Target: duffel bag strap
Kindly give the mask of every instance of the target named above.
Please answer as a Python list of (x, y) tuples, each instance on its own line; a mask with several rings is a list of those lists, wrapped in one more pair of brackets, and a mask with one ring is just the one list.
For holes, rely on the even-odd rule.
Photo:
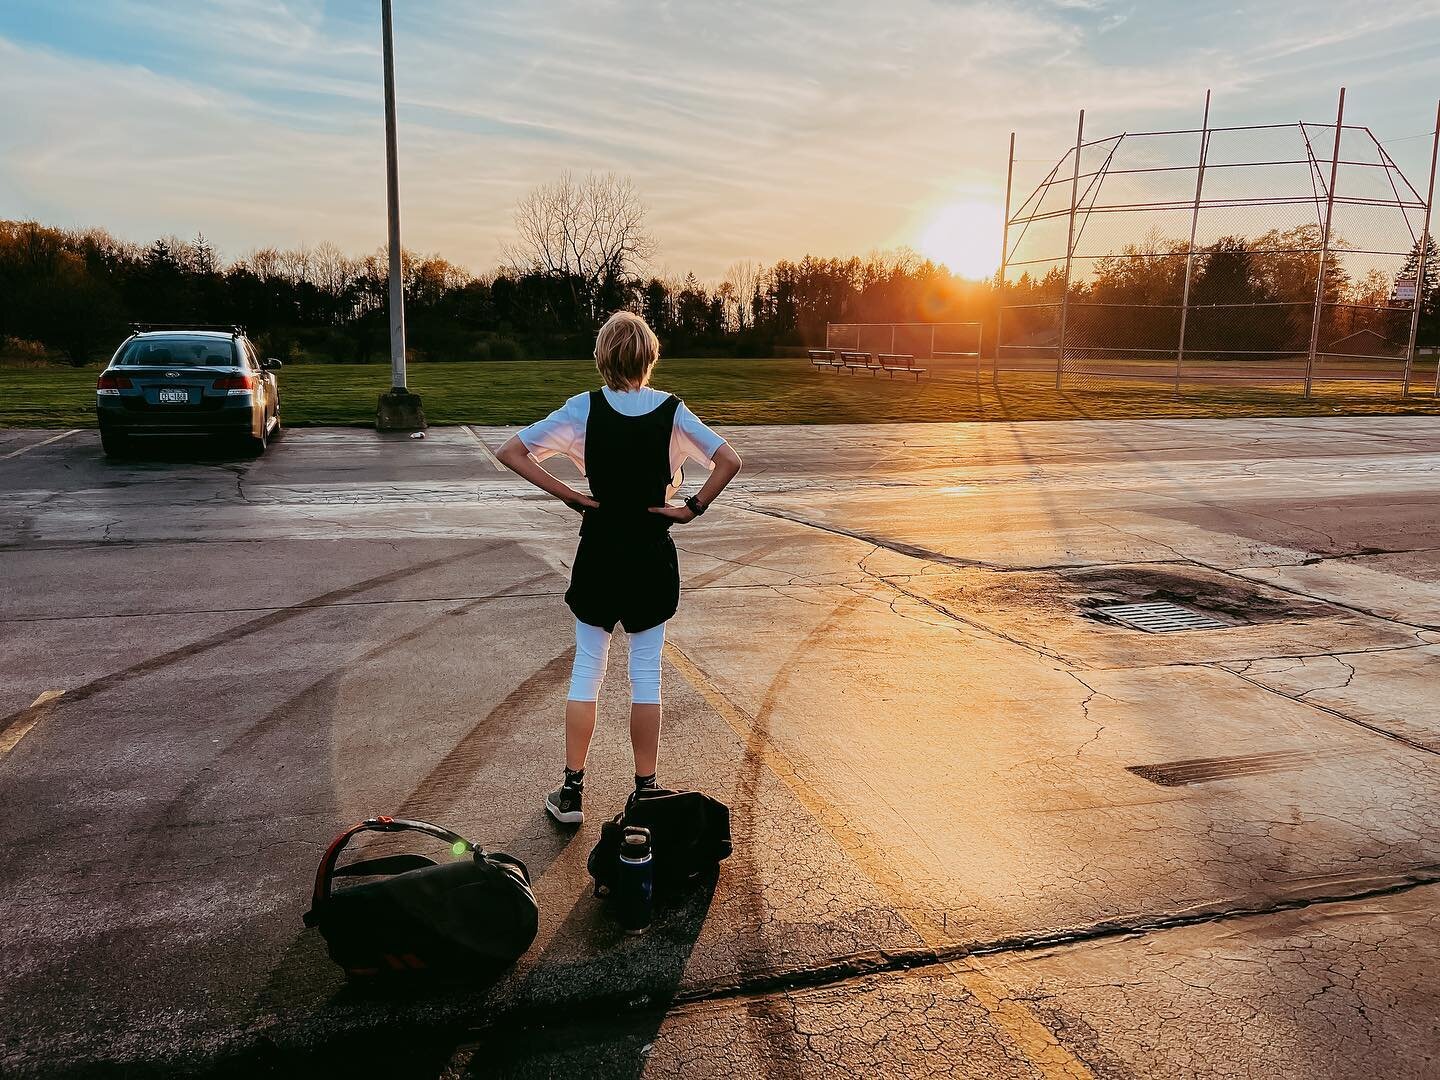
[(352, 876), (391, 876), (437, 865), (435, 860), (421, 854), (407, 853), (368, 859), (337, 866), (333, 872), (333, 877)]
[(314, 925), (318, 912), (330, 897), (336, 862), (343, 850), (356, 835), (367, 831), (387, 832), (416, 831), (425, 833), (448, 843), (456, 854), (469, 854), (473, 857), (484, 858), (487, 853), (458, 834), (435, 824), (417, 820), (382, 816), (363, 821), (340, 834), (329, 846), (318, 868), (312, 894), (312, 907), (304, 916), (305, 925)]

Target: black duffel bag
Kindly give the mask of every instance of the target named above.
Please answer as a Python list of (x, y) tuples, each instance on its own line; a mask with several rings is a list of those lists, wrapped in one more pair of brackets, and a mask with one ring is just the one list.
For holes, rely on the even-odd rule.
[(620, 814), (602, 825), (600, 838), (588, 857), (588, 870), (595, 883), (595, 895), (601, 895), (613, 888), (618, 878), (621, 840), (625, 827), (637, 826), (649, 829), (653, 855), (653, 888), (658, 899), (716, 871), (719, 862), (731, 854), (732, 848), (728, 806), (702, 793), (651, 788), (633, 793)]
[[(516, 960), (532, 944), (538, 930), (538, 910), (524, 863), (507, 855), (485, 851), (453, 832), (428, 822), (382, 816), (364, 821), (339, 835), (328, 848), (316, 874), (311, 908), (304, 916), (305, 925), (319, 928), (331, 956), (352, 978), (430, 971), (481, 976), (493, 975)], [(335, 868), (339, 855), (353, 837), (363, 832), (422, 832), (450, 844), (453, 859), (441, 863), (421, 854), (400, 854), (377, 857)], [(332, 891), (333, 877), (370, 877), (379, 879)]]

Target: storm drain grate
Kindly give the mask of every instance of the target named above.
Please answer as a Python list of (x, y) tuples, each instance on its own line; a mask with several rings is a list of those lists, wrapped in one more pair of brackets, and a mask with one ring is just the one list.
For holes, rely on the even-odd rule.
[(1146, 602), (1102, 607), (1095, 609), (1099, 614), (1148, 633), (1165, 633), (1182, 631), (1220, 629), (1227, 628), (1229, 624), (1167, 601)]

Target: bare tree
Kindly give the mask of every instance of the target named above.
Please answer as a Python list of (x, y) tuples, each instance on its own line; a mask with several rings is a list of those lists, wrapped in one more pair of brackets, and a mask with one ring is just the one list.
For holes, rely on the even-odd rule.
[(313, 283), (314, 265), (311, 250), (303, 245), (297, 248), (281, 250), (277, 256), (280, 274), (291, 284)]
[(631, 180), (613, 173), (589, 174), (578, 180), (567, 170), (557, 181), (536, 187), (517, 204), (514, 215), (517, 238), (504, 252), (508, 266), (521, 273), (540, 273), (572, 278), (580, 282), (592, 307), (616, 285), (634, 277), (656, 247), (645, 227), (647, 208)]
[(333, 295), (339, 296), (347, 289), (358, 272), (358, 260), (350, 258), (336, 244), (325, 240), (312, 251), (312, 258), (315, 280), (318, 286)]
[(247, 256), (240, 260), (238, 264), (245, 267), (258, 278), (265, 282), (282, 276), (280, 254), (279, 250), (273, 247), (265, 247), (253, 251)]
[(408, 251), (403, 253), (406, 259), (406, 271), (407, 297), (418, 303), (437, 303), (446, 295), (469, 284), (474, 279), (467, 271), (436, 254), (422, 257)]
[(729, 334), (744, 328), (740, 320), (744, 316), (737, 301), (735, 284), (727, 278), (714, 288), (712, 295), (720, 303), (721, 328)]
[(751, 322), (751, 301), (762, 274), (762, 266), (749, 259), (730, 264), (719, 292), (725, 299), (727, 307), (727, 323), (744, 330)]

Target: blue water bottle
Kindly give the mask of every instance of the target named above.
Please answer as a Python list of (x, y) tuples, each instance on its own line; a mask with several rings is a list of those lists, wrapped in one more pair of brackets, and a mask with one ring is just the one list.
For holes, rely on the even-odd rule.
[(622, 835), (619, 860), (620, 871), (615, 892), (618, 919), (625, 933), (633, 935), (643, 934), (652, 921), (653, 857), (650, 830), (637, 826), (626, 826)]

